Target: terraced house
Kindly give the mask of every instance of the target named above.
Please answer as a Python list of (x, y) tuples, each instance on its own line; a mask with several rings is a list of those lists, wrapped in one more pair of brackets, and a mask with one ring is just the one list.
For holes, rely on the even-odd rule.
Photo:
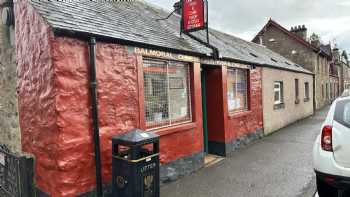
[[(203, 43), (207, 35), (203, 32), (180, 35), (180, 16), (176, 14), (165, 20), (158, 20), (166, 17), (170, 13), (142, 1), (128, 2), (110, 2), (48, 1), (32, 0), (30, 1), (19, 1), (1, 6), (7, 11), (2, 16), (7, 25), (1, 27), (5, 33), (0, 34), (2, 42), (9, 42), (14, 37), (14, 45), (8, 45), (9, 53), (2, 53), (3, 58), (16, 57), (16, 63), (10, 58), (8, 64), (2, 64), (1, 81), (10, 79), (7, 91), (1, 93), (1, 107), (6, 110), (0, 110), (2, 122), (13, 121), (11, 125), (1, 125), (2, 134), (1, 143), (9, 147), (12, 152), (28, 153), (35, 157), (35, 185), (38, 196), (66, 197), (81, 196), (91, 196), (96, 189), (94, 138), (92, 127), (92, 105), (89, 87), (92, 61), (96, 63), (99, 136), (101, 144), (102, 181), (108, 194), (112, 176), (111, 171), (112, 155), (111, 140), (113, 136), (125, 133), (136, 128), (160, 135), (161, 182), (168, 182), (195, 171), (204, 165), (204, 158), (209, 154), (225, 156), (253, 141), (263, 137), (265, 129), (269, 133), (290, 123), (313, 113), (313, 74), (299, 65), (262, 46), (213, 29), (209, 29), (210, 46)], [(293, 117), (285, 116), (279, 121), (270, 121), (282, 118), (281, 114), (289, 113), (295, 107)], [(13, 17), (6, 16), (12, 13)]]
[(272, 19), (271, 18), (253, 40), (253, 42), (261, 44), (287, 58), (301, 65), (306, 69), (310, 71), (315, 75), (314, 84), (315, 85), (314, 90), (315, 91), (314, 104), (315, 109), (319, 109), (330, 103), (339, 93), (338, 86), (339, 88), (339, 76), (338, 67), (333, 62), (331, 45), (322, 45), (319, 40), (310, 41), (307, 34), (307, 28), (303, 26), (292, 27), (290, 31), (283, 27)]

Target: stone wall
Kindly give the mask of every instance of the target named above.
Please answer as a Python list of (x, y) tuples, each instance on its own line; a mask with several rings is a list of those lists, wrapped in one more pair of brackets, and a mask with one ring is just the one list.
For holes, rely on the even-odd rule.
[[(16, 89), (16, 63), (14, 45), (14, 26), (10, 26), (0, 25), (0, 143), (5, 145), (13, 152), (17, 153), (21, 152), (21, 136), (19, 127), (18, 110), (18, 105)], [(0, 1), (0, 5), (1, 3), (4, 1)], [(1, 20), (1, 14), (0, 16), (0, 22)]]
[[(269, 134), (298, 120), (313, 115), (313, 94), (312, 90), (313, 82), (313, 76), (305, 74), (268, 68), (263, 68), (263, 91), (264, 95), (263, 99), (264, 113), (264, 130), (265, 134)], [(279, 81), (283, 82), (283, 99), (284, 103), (283, 107), (279, 108), (275, 108), (274, 101), (274, 81)], [(305, 82), (309, 82), (309, 100), (305, 99), (305, 88), (304, 86)], [(298, 79), (299, 83), (299, 92), (298, 101), (296, 100), (295, 85), (295, 79)]]
[(268, 48), (276, 52), (298, 64), (302, 65), (308, 70), (314, 73), (316, 81), (315, 84), (315, 91), (316, 109), (320, 109), (327, 104), (329, 104), (330, 100), (326, 98), (326, 96), (322, 94), (322, 86), (324, 87), (330, 82), (329, 73), (329, 67), (330, 63), (327, 58), (319, 54), (308, 47), (301, 44), (291, 37), (273, 26), (270, 26), (262, 36), (263, 44)]

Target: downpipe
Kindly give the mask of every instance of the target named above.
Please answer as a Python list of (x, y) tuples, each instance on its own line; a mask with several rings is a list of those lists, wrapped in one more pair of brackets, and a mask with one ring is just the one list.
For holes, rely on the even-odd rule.
[(91, 100), (91, 104), (93, 128), (93, 133), (94, 147), (95, 155), (96, 177), (96, 197), (103, 197), (102, 185), (101, 166), (100, 145), (99, 129), (98, 116), (98, 106), (97, 93), (96, 60), (96, 39), (92, 36), (89, 41), (89, 53), (90, 75), (90, 86)]

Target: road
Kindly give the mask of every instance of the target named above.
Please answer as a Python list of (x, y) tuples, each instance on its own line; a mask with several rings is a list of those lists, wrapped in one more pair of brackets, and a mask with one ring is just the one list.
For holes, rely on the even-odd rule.
[(201, 170), (189, 176), (183, 178), (175, 182), (165, 185), (161, 189), (161, 196), (164, 197), (312, 197), (315, 192), (315, 178), (312, 166), (312, 147), (315, 139), (318, 134), (322, 121), (325, 119), (328, 107), (315, 113), (315, 115), (291, 125), (245, 148), (238, 151), (218, 164)]

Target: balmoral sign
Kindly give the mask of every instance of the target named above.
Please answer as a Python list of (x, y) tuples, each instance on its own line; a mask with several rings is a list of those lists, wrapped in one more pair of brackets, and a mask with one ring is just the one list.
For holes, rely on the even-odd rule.
[(148, 57), (153, 57), (166, 59), (182, 61), (191, 62), (199, 62), (199, 58), (191, 56), (180, 54), (176, 54), (168, 52), (156, 50), (142, 48), (134, 47), (136, 48), (130, 47), (129, 50), (131, 50), (136, 54)]

